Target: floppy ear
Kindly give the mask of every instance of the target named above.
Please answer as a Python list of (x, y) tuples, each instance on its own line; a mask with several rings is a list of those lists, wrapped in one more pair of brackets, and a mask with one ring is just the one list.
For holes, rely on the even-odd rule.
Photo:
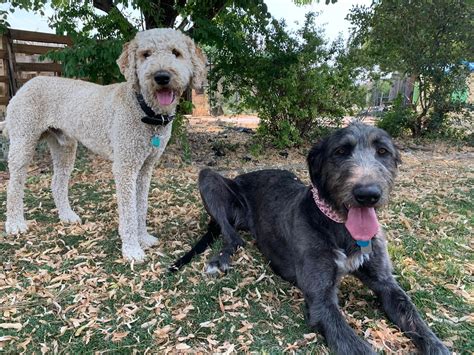
[(320, 188), (321, 180), (322, 176), (321, 175), (322, 162), (324, 157), (326, 144), (326, 138), (313, 146), (308, 154), (307, 161), (309, 173), (311, 181), (316, 187)]
[(207, 70), (206, 65), (207, 63), (207, 59), (201, 48), (195, 45), (194, 41), (190, 38), (186, 36), (186, 40), (188, 45), (188, 49), (191, 55), (191, 59), (193, 67), (193, 73), (190, 84), (192, 88), (196, 89), (200, 89), (203, 85), (206, 79), (207, 74)]
[(398, 165), (402, 164), (401, 154), (398, 146), (394, 144), (395, 154), (395, 161), (397, 168), (398, 166)]
[(122, 52), (116, 63), (119, 67), (120, 71), (123, 75), (127, 81), (133, 84), (134, 88), (138, 90), (138, 78), (136, 74), (136, 53), (137, 45), (135, 40), (130, 41), (124, 44)]

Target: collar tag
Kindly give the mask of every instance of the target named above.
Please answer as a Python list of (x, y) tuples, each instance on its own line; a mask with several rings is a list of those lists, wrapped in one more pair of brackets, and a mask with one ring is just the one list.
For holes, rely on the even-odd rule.
[(156, 148), (160, 147), (161, 141), (159, 136), (157, 135), (153, 135), (151, 139), (151, 142), (152, 146)]
[(370, 240), (365, 241), (359, 240), (357, 240), (356, 243), (360, 248), (362, 253), (365, 254), (370, 254), (372, 251), (372, 245)]

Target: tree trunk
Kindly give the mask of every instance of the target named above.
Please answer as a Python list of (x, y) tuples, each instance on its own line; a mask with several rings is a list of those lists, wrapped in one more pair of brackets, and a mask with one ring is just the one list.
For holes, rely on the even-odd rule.
[(146, 29), (150, 29), (154, 28), (163, 27), (174, 28), (175, 23), (176, 19), (179, 14), (178, 10), (186, 5), (186, 0), (157, 0), (153, 1), (149, 1), (146, 6), (141, 7), (144, 16)]
[(109, 13), (114, 6), (113, 1), (111, 0), (93, 0), (93, 6), (107, 13)]

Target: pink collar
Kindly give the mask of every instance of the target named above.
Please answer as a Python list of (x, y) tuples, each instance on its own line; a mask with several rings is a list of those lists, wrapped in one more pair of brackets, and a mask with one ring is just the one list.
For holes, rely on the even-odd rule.
[(319, 193), (317, 189), (313, 184), (311, 189), (315, 203), (322, 213), (332, 220), (337, 223), (345, 223), (345, 219), (327, 203), (324, 199), (319, 196)]

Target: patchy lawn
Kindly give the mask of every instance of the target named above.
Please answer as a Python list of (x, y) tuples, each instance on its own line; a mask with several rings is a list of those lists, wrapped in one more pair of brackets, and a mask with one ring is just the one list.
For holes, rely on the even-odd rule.
[[(182, 165), (178, 147), (170, 146), (156, 169), (150, 194), (149, 226), (162, 243), (147, 252), (148, 260), (144, 265), (131, 265), (121, 260), (120, 241), (117, 232), (117, 216), (114, 186), (109, 164), (81, 149), (73, 176), (70, 194), (73, 207), (83, 219), (83, 225), (64, 225), (58, 222), (49, 186), (51, 178), (48, 155), (43, 148), (31, 167), (25, 194), (26, 214), (31, 230), (25, 235), (15, 237), (0, 235), (0, 350), (14, 353), (20, 351), (69, 353), (131, 351), (200, 351), (207, 352), (260, 351), (270, 353), (288, 351), (328, 353), (322, 338), (305, 325), (302, 293), (273, 274), (252, 242), (235, 256), (233, 269), (225, 276), (211, 279), (203, 273), (206, 260), (218, 250), (218, 244), (178, 273), (167, 274), (167, 266), (186, 251), (205, 229), (207, 219), (196, 188), (196, 176), (201, 167), (210, 165), (230, 176), (243, 172), (270, 166), (290, 169), (308, 182), (305, 166), (306, 149), (283, 152), (268, 150), (256, 158), (250, 155), (249, 134), (233, 130), (207, 133), (195, 125), (190, 132), (193, 160), (191, 165)], [(403, 161), (391, 205), (379, 215), (387, 231), (390, 252), (398, 280), (416, 304), (425, 320), (455, 353), (472, 353), (474, 349), (474, 292), (472, 282), (474, 267), (473, 243), (474, 151), (445, 145), (418, 146), (401, 142)], [(390, 323), (379, 309), (375, 297), (355, 279), (346, 276), (340, 287), (340, 305), (350, 325), (379, 351), (392, 352), (414, 351), (411, 342)], [(6, 204), (4, 174), (0, 189), (0, 210), (2, 231)], [(217, 158), (217, 149), (226, 155)]]

